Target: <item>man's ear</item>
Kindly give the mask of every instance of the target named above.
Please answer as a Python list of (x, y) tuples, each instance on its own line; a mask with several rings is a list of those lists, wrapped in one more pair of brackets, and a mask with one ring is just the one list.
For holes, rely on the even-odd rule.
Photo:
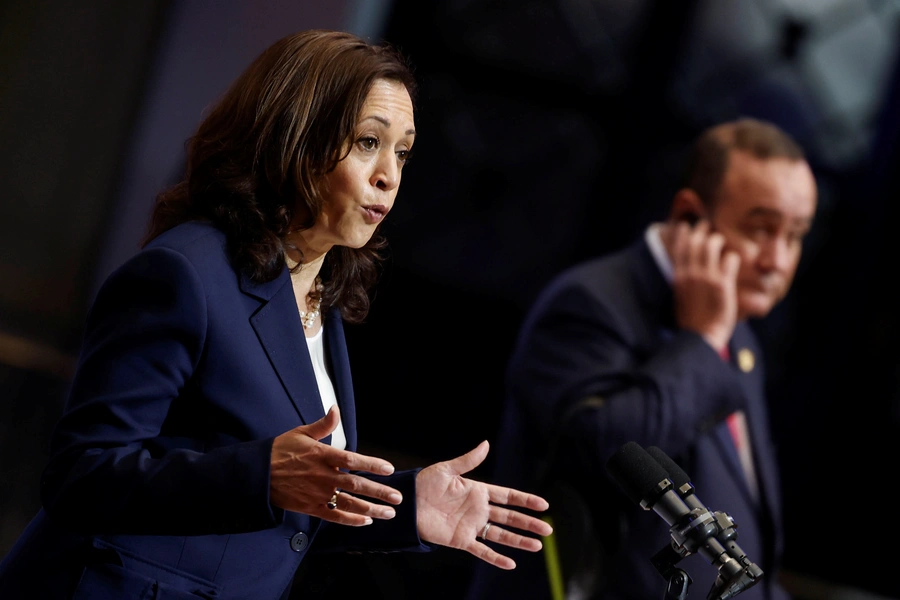
[(670, 209), (669, 220), (673, 222), (678, 222), (685, 221), (693, 225), (697, 223), (700, 219), (707, 217), (707, 209), (697, 193), (693, 189), (687, 188), (682, 188), (674, 196)]

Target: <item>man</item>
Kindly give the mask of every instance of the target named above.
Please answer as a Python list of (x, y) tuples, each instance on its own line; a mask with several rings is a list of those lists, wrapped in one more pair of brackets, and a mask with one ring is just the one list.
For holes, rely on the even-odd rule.
[[(729, 514), (737, 525), (737, 543), (764, 572), (763, 580), (741, 593), (741, 600), (783, 600), (789, 597), (776, 583), (782, 547), (778, 474), (764, 396), (764, 374), (758, 343), (746, 321), (766, 316), (788, 292), (800, 258), (803, 239), (811, 227), (817, 203), (816, 181), (800, 147), (777, 127), (757, 120), (741, 119), (709, 128), (695, 143), (684, 187), (673, 196), (667, 221), (650, 225), (642, 238), (623, 250), (573, 266), (548, 284), (526, 317), (508, 367), (508, 397), (498, 441), (497, 476), (501, 483), (545, 492), (556, 531), (541, 554), (515, 558), (520, 568), (508, 573), (476, 568), (470, 598), (626, 599), (645, 600), (666, 597), (666, 580), (650, 560), (671, 542), (667, 523), (628, 499), (607, 474), (607, 461), (626, 441), (661, 448), (690, 476), (698, 497), (709, 509)], [(718, 572), (699, 552), (676, 563), (691, 577), (690, 597), (706, 597)]]

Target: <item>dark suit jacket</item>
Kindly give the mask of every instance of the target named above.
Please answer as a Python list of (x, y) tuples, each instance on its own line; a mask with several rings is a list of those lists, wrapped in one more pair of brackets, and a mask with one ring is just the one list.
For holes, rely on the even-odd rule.
[[(738, 526), (738, 543), (765, 572), (763, 581), (741, 594), (742, 600), (783, 599), (787, 597), (774, 582), (781, 553), (779, 483), (767, 419), (762, 362), (756, 340), (747, 324), (739, 324), (730, 345), (732, 356), (750, 351), (756, 362), (748, 373), (724, 361), (698, 334), (675, 329), (672, 292), (643, 240), (621, 251), (577, 265), (556, 277), (540, 294), (524, 322), (508, 367), (506, 406), (496, 446), (495, 482), (545, 494), (555, 526), (554, 541), (564, 579), (573, 598), (652, 600), (664, 597), (666, 581), (651, 564), (651, 557), (670, 543), (668, 526), (659, 516), (632, 503), (605, 472), (608, 458), (627, 441), (661, 448), (690, 475), (698, 496), (710, 509), (730, 514)], [(519, 568), (509, 572), (475, 567), (471, 600), (506, 598), (550, 599), (552, 570), (545, 569), (553, 544), (539, 554), (512, 552)], [(746, 411), (761, 491), (760, 500), (753, 499), (724, 417), (739, 408)], [(717, 572), (699, 553), (677, 563), (693, 578), (689, 597), (707, 597)]]
[[(52, 438), (51, 456), (40, 483), (43, 506), (0, 566), (0, 599), (67, 598), (74, 588), (74, 598), (162, 598), (277, 599), (287, 592), (296, 570), (308, 552), (350, 550), (426, 550), (415, 529), (414, 470), (385, 478), (407, 498), (393, 520), (361, 528), (343, 527), (275, 508), (269, 502), (270, 453), (274, 436), (325, 416), (287, 269), (270, 283), (256, 284), (231, 269), (223, 233), (208, 225), (193, 222), (168, 231), (114, 272), (102, 287), (90, 311), (80, 358), (65, 411)], [(325, 348), (350, 451), (356, 448), (357, 437), (352, 380), (340, 313), (333, 309), (325, 316)]]

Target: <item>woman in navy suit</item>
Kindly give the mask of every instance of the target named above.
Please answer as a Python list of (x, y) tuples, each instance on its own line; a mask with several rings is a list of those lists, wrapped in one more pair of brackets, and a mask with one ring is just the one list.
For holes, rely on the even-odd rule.
[(517, 508), (543, 512), (548, 504), (540, 497), (462, 477), (487, 457), (486, 441), (460, 458), (398, 473), (387, 460), (358, 454), (353, 388), (342, 322), (360, 323), (366, 316), (384, 242), (378, 228), (393, 206), (404, 166), (413, 148), (415, 82), (403, 57), (384, 45), (372, 45), (344, 32), (308, 31), (283, 38), (260, 55), (223, 96), (190, 140), (185, 180), (158, 197), (144, 248), (107, 278), (89, 312), (81, 354), (66, 408), (52, 438), (51, 458), (41, 478), (42, 507), (0, 566), (0, 599), (115, 598), (279, 599), (289, 597), (295, 572), (308, 553), (328, 551), (426, 551), (437, 545), (462, 549), (504, 570), (516, 565), (484, 541), (537, 552), (551, 527)]

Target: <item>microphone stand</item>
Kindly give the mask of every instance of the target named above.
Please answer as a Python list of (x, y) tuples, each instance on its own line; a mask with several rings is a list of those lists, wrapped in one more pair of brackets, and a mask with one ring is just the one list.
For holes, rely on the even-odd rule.
[(671, 544), (667, 545), (651, 558), (651, 562), (663, 578), (667, 580), (667, 586), (665, 591), (664, 600), (685, 600), (687, 597), (688, 589), (692, 581), (689, 575), (682, 569), (674, 565), (683, 558), (682, 554), (675, 550)]
[[(707, 600), (730, 600), (748, 588), (758, 583), (763, 574), (761, 569), (744, 556), (737, 560), (730, 558), (721, 544), (732, 545), (736, 537), (735, 524), (727, 514), (720, 512), (700, 514), (698, 519), (690, 520), (698, 515), (696, 509), (686, 516), (687, 525), (680, 529), (678, 523), (671, 528), (673, 540), (651, 558), (651, 562), (667, 583), (664, 600), (686, 600), (689, 586), (693, 581), (684, 570), (674, 566), (682, 559), (697, 551), (719, 568), (719, 574), (707, 596)], [(697, 541), (711, 536), (712, 540), (702, 547)], [(710, 548), (719, 548), (718, 553), (711, 553)]]
[[(763, 574), (762, 570), (747, 557), (736, 543), (736, 525), (728, 514), (717, 511), (713, 513), (693, 495), (693, 487), (679, 467), (660, 450), (656, 459), (635, 442), (628, 442), (607, 461), (607, 471), (629, 497), (645, 510), (651, 509), (670, 525), (671, 543), (651, 558), (656, 569), (668, 583), (665, 598), (673, 600), (685, 600), (692, 580), (684, 570), (675, 567), (676, 563), (686, 556), (698, 552), (719, 572), (706, 600), (730, 600), (759, 581)], [(677, 478), (686, 480), (675, 493), (671, 473), (663, 466), (671, 461), (670, 468)]]

